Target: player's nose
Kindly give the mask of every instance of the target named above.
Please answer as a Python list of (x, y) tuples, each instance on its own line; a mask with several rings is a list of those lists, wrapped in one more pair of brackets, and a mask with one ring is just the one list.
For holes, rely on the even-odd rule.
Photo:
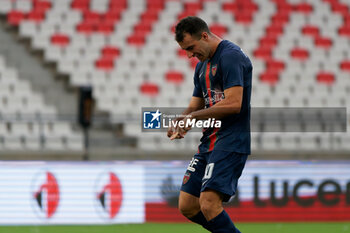
[(186, 53), (188, 57), (188, 58), (192, 58), (194, 54), (193, 52), (187, 51), (186, 52)]

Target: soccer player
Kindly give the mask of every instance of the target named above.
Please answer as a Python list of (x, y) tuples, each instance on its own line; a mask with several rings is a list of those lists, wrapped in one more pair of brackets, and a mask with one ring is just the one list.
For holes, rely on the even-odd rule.
[[(181, 188), (179, 199), (179, 208), (182, 214), (190, 220), (201, 225), (210, 232), (227, 233), (240, 232), (235, 226), (223, 208), (222, 202), (226, 202), (235, 194), (238, 180), (246, 163), (247, 157), (250, 153), (250, 102), (252, 79), (252, 65), (250, 60), (238, 46), (231, 42), (220, 38), (210, 31), (206, 22), (197, 17), (190, 16), (183, 19), (175, 26), (175, 38), (181, 48), (185, 50), (189, 58), (196, 57), (200, 60), (195, 69), (194, 78), (194, 92), (188, 107), (183, 114), (189, 114), (182, 119), (177, 119), (178, 121), (205, 120), (210, 118), (221, 119), (221, 128), (207, 128), (203, 130), (203, 135), (198, 149), (198, 153), (194, 155), (186, 171)], [(182, 139), (190, 128), (186, 125), (182, 127), (170, 128), (167, 134), (171, 139)]]

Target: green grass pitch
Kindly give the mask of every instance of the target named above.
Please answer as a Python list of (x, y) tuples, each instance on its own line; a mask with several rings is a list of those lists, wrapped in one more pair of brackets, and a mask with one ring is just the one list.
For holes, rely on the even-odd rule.
[[(0, 226), (0, 232), (3, 233), (80, 233), (188, 233), (205, 233), (207, 231), (197, 225), (189, 223), (148, 223), (146, 224), (131, 224), (109, 225), (62, 226)], [(242, 233), (316, 233), (350, 233), (350, 222), (338, 222), (336, 223), (244, 223), (236, 224)]]

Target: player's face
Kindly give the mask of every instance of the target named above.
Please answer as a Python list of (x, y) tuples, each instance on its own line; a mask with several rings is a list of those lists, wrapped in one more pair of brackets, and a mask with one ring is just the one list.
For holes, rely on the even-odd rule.
[(209, 58), (210, 50), (209, 44), (207, 38), (208, 34), (203, 33), (201, 38), (200, 39), (192, 37), (190, 34), (186, 33), (185, 34), (184, 38), (182, 42), (179, 42), (180, 47), (184, 50), (186, 51), (187, 55), (190, 59), (192, 57), (196, 57), (202, 62)]

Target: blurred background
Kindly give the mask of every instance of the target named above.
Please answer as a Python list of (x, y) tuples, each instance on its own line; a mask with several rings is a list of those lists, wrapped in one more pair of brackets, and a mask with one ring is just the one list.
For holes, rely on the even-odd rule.
[[(350, 221), (347, 206), (350, 203), (350, 2), (348, 0), (0, 0), (0, 158), (3, 171), (1, 179), (8, 176), (4, 170), (18, 177), (18, 171), (24, 169), (23, 177), (42, 177), (28, 179), (27, 185), (29, 190), (39, 182), (34, 191), (23, 191), (34, 195), (40, 211), (44, 211), (44, 220), (28, 220), (26, 223), (42, 223), (53, 216), (59, 216), (56, 223), (68, 223), (59, 218), (60, 214), (54, 214), (58, 205), (42, 201), (57, 192), (49, 188), (52, 183), (72, 185), (95, 178), (95, 185), (100, 193), (97, 200), (113, 220), (121, 207), (111, 197), (124, 187), (122, 175), (127, 166), (133, 171), (142, 171), (136, 174), (143, 183), (129, 188), (145, 194), (139, 198), (143, 212), (135, 221), (162, 221), (162, 215), (147, 214), (147, 203), (153, 203), (150, 213), (174, 213), (163, 221), (186, 221), (171, 206), (176, 206), (178, 187), (188, 162), (197, 149), (201, 133), (190, 133), (182, 140), (170, 141), (164, 133), (144, 133), (141, 130), (142, 107), (186, 107), (193, 91), (193, 74), (197, 58), (188, 59), (174, 39), (174, 25), (183, 17), (194, 14), (206, 20), (212, 32), (239, 45), (254, 63), (251, 108), (342, 108), (347, 116), (336, 130), (330, 130), (322, 126), (329, 121), (326, 117), (315, 117), (316, 124), (311, 130), (308, 123), (301, 121), (291, 128), (278, 121), (278, 129), (270, 129), (264, 121), (269, 118), (259, 117), (259, 130), (252, 133), (252, 154), (247, 165), (246, 183), (250, 184), (240, 197), (253, 201), (257, 207), (264, 198), (271, 198), (271, 218), (263, 219), (248, 214), (257, 210), (253, 207), (247, 215), (238, 216), (245, 221), (286, 221), (274, 208), (290, 197), (298, 203), (298, 194), (309, 198), (316, 196), (326, 201), (313, 206), (310, 212), (302, 208), (296, 212), (308, 215), (291, 219), (299, 222), (305, 219)], [(14, 188), (6, 182), (0, 185), (7, 199)], [(104, 189), (96, 186), (96, 182), (106, 182), (113, 187)], [(328, 217), (311, 215), (319, 211), (330, 211)], [(87, 176), (76, 175), (73, 170), (85, 171)], [(265, 185), (259, 198), (259, 181)], [(116, 222), (130, 222), (130, 216)], [(288, 210), (293, 212), (293, 202)], [(278, 198), (277, 205), (272, 198)], [(127, 180), (124, 183), (135, 184)]]

